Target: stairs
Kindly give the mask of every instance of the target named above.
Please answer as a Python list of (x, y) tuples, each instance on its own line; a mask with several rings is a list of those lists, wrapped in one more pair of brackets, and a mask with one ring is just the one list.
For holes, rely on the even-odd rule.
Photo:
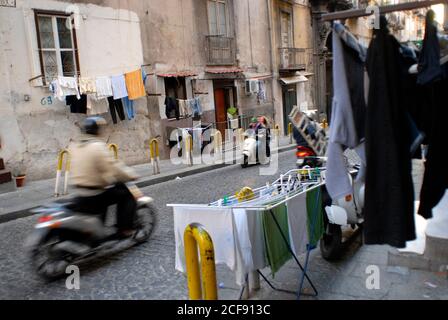
[(4, 162), (2, 158), (0, 158), (0, 193), (4, 193), (14, 191), (16, 190), (15, 184), (13, 180), (11, 172), (5, 169), (5, 167)]

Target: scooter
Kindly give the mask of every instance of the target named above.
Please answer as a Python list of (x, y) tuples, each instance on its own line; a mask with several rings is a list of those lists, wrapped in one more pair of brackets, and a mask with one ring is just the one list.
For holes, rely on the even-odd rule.
[(65, 275), (66, 269), (69, 265), (79, 264), (88, 258), (93, 258), (102, 253), (119, 247), (124, 242), (128, 242), (132, 246), (146, 242), (150, 237), (155, 227), (156, 221), (156, 211), (152, 204), (153, 199), (142, 194), (135, 184), (125, 184), (137, 201), (137, 207), (134, 224), (136, 231), (130, 238), (125, 239), (118, 237), (116, 227), (107, 225), (107, 213), (103, 220), (101, 215), (89, 215), (79, 211), (75, 199), (64, 203), (55, 203), (32, 211), (32, 213), (40, 215), (33, 231), (26, 241), (25, 246), (31, 254), (32, 263), (38, 275), (48, 280), (53, 280)]
[[(324, 215), (324, 221), (325, 231), (320, 243), (320, 250), (323, 258), (330, 261), (339, 258), (344, 245), (343, 229), (348, 227), (355, 231), (362, 227), (364, 221), (363, 214), (365, 186), (363, 182), (358, 182), (356, 178), (359, 168), (359, 164), (355, 164), (351, 169), (349, 176), (353, 190), (352, 194), (336, 201), (332, 200), (324, 186), (321, 188), (323, 192), (322, 198)], [(328, 137), (324, 128), (314, 121), (304, 113), (300, 111), (298, 107), (294, 107), (289, 117), (291, 122), (299, 132), (310, 147), (298, 147), (297, 154), (297, 168), (316, 167), (322, 168), (326, 167), (326, 155), (328, 144)], [(353, 157), (354, 150), (346, 151), (347, 155)], [(325, 180), (325, 172), (323, 175)]]
[(242, 168), (246, 168), (250, 165), (263, 164), (269, 163), (270, 159), (267, 152), (266, 147), (266, 132), (256, 134), (258, 133), (253, 129), (249, 129), (244, 133), (243, 156), (243, 163), (241, 164)]

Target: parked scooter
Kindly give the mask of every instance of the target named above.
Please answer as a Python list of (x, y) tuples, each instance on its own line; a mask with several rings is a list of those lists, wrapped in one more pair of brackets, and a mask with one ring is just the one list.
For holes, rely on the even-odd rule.
[(26, 241), (26, 246), (31, 254), (33, 265), (39, 275), (49, 280), (59, 278), (65, 274), (67, 266), (80, 263), (87, 258), (92, 258), (99, 254), (117, 247), (127, 240), (132, 245), (140, 244), (147, 241), (153, 232), (156, 222), (156, 211), (152, 204), (153, 198), (144, 196), (134, 184), (125, 184), (137, 200), (137, 208), (134, 225), (137, 231), (129, 238), (125, 239), (118, 237), (116, 227), (106, 225), (106, 217), (86, 214), (78, 211), (76, 200), (65, 203), (57, 203), (32, 211), (40, 215), (38, 222), (33, 231)]
[(266, 140), (266, 130), (260, 130), (258, 135), (254, 129), (248, 129), (244, 134), (243, 155), (243, 159), (242, 168), (246, 168), (250, 165), (263, 164), (269, 163), (270, 159), (269, 155), (267, 151)]

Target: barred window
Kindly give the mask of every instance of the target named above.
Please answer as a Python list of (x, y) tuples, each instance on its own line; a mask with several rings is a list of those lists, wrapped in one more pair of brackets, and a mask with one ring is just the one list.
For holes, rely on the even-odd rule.
[(65, 14), (55, 13), (40, 11), (35, 11), (36, 24), (39, 54), (44, 85), (49, 83), (58, 76), (75, 76), (79, 74), (78, 57), (78, 52), (76, 44), (76, 36), (71, 17)]

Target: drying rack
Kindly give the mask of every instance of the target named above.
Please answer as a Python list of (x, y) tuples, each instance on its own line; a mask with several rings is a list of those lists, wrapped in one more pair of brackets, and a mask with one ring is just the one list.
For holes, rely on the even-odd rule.
[[(317, 197), (321, 196), (321, 187), (325, 185), (324, 176), (325, 168), (306, 168), (304, 169), (294, 169), (287, 172), (271, 184), (259, 188), (253, 189), (253, 197), (245, 201), (238, 201), (237, 195), (216, 201), (208, 205), (186, 204), (168, 204), (167, 207), (199, 208), (203, 209), (205, 208), (216, 209), (220, 208), (235, 209), (244, 209), (249, 212), (269, 212), (279, 232), (286, 247), (301, 271), (299, 286), (297, 291), (288, 290), (275, 287), (260, 270), (255, 270), (266, 282), (273, 290), (296, 294), (298, 301), (302, 295), (313, 296), (318, 296), (318, 291), (308, 274), (308, 266), (311, 251), (316, 248), (309, 242), (306, 247), (306, 257), (303, 266), (300, 262), (279, 222), (274, 213), (273, 209), (284, 204), (293, 199), (309, 191), (318, 190)], [(315, 232), (314, 228), (320, 211), (317, 206), (313, 211), (310, 230), (311, 238), (313, 238)], [(313, 290), (312, 294), (302, 292), (306, 279)], [(245, 284), (241, 289), (239, 297), (241, 300), (244, 290), (248, 289), (248, 275), (246, 275)], [(316, 201), (316, 205), (320, 202)]]

